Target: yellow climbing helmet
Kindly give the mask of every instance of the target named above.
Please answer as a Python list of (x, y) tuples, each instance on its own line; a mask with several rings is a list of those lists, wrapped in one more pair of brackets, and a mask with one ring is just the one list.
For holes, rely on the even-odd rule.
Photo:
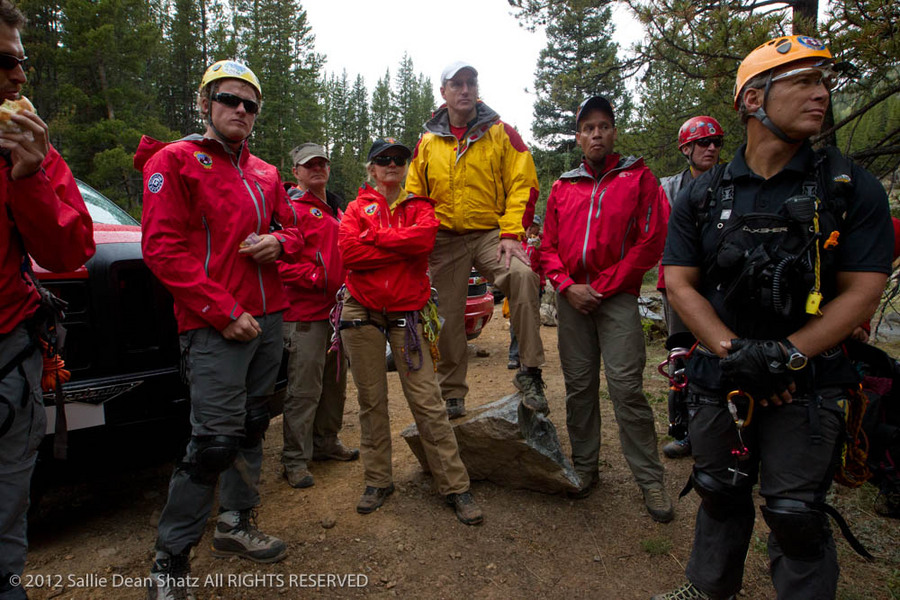
[(231, 60), (222, 60), (216, 62), (207, 69), (201, 80), (199, 88), (202, 93), (207, 85), (216, 80), (228, 78), (240, 79), (246, 82), (255, 89), (260, 99), (262, 99), (262, 94), (260, 82), (256, 75), (247, 67), (241, 63)]
[(811, 37), (799, 35), (777, 37), (759, 46), (747, 55), (741, 63), (738, 69), (734, 94), (734, 108), (738, 110), (740, 94), (746, 83), (755, 76), (771, 70), (781, 65), (803, 59), (816, 58), (832, 60), (833, 56), (823, 41)]

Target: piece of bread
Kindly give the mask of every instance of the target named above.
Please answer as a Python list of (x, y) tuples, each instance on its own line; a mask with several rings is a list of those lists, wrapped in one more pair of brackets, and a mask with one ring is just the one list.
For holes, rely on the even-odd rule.
[(34, 107), (30, 101), (24, 96), (20, 96), (19, 100), (6, 100), (0, 107), (0, 131), (21, 132), (20, 127), (13, 122), (10, 117), (15, 113), (20, 113), (26, 110), (33, 112), (35, 111)]

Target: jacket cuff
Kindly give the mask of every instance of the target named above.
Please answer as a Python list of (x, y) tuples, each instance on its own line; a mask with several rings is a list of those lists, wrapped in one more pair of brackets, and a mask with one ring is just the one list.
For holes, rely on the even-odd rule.
[(557, 291), (560, 293), (564, 292), (566, 289), (575, 283), (571, 277), (568, 277), (558, 284)]
[(500, 235), (500, 239), (511, 239), (517, 241), (521, 241), (521, 239), (519, 235), (510, 233), (501, 233)]

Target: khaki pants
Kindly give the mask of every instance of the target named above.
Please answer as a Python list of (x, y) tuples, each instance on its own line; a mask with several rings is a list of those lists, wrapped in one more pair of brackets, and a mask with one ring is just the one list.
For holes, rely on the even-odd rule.
[(643, 393), (643, 371), (646, 360), (644, 341), (636, 297), (629, 294), (618, 294), (602, 301), (598, 309), (590, 315), (583, 315), (572, 307), (563, 295), (558, 298), (558, 344), (566, 391), (567, 425), (572, 451), (573, 464), (578, 471), (587, 472), (597, 470), (601, 440), (601, 416), (599, 402), (601, 355), (604, 362), (609, 395), (618, 426), (622, 451), (640, 488), (663, 482), (663, 467), (659, 458), (653, 411)]
[[(366, 485), (382, 488), (392, 484), (391, 450), (391, 432), (389, 420), (385, 352), (385, 336), (382, 331), (388, 323), (406, 317), (402, 312), (383, 314), (368, 310), (347, 295), (343, 306), (342, 321), (358, 319), (371, 320), (373, 324), (347, 328), (342, 331), (342, 341), (358, 391), (361, 436), (360, 449)], [(428, 342), (423, 339), (421, 324), (416, 332), (422, 349), (422, 364), (419, 370), (410, 370), (405, 359), (407, 328), (394, 326), (388, 329), (388, 337), (397, 366), (402, 388), (419, 431), (429, 467), (440, 494), (461, 493), (469, 490), (469, 477), (459, 455), (456, 438), (449, 422), (436, 380)], [(418, 364), (418, 355), (412, 355), (413, 364)]]
[(499, 241), (499, 229), (487, 231), (477, 231), (461, 235), (444, 231), (438, 232), (434, 249), (430, 257), (431, 284), (437, 289), (440, 315), (445, 319), (439, 340), (440, 360), (438, 367), (438, 378), (443, 398), (464, 398), (469, 390), (466, 380), (467, 368), (467, 342), (465, 332), (465, 310), (469, 275), (473, 266), (494, 285), (500, 288), (509, 300), (511, 325), (519, 341), (521, 363), (523, 367), (540, 367), (545, 361), (540, 334), (539, 293), (539, 276), (517, 258), (512, 260), (509, 270), (496, 257)]
[(337, 353), (329, 351), (333, 329), (329, 320), (285, 322), (283, 328), (283, 336), (289, 352), (288, 373), (288, 394), (284, 404), (283, 415), (284, 444), (281, 461), (287, 469), (305, 468), (315, 454), (326, 454), (335, 448), (342, 424), (346, 395), (346, 360), (342, 359), (339, 366)]

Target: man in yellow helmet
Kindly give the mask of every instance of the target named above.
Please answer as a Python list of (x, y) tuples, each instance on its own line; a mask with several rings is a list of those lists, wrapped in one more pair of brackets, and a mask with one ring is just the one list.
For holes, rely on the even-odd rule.
[(262, 441), (269, 422), (269, 407), (282, 352), (282, 313), (288, 305), (275, 260), (294, 260), (304, 242), (296, 227), (297, 219), (275, 167), (250, 154), (246, 145), (259, 112), (262, 93), (259, 81), (250, 69), (234, 61), (218, 61), (205, 72), (199, 89), (199, 106), (207, 131), (167, 144), (143, 137), (135, 157), (135, 165), (144, 175), (142, 251), (146, 264), (172, 294), (190, 391), (192, 438), (170, 481), (168, 500), (159, 520), (156, 555), (151, 572), (149, 598), (193, 598), (188, 558), (190, 549), (198, 543), (211, 512), (217, 483), (219, 487), (219, 510), (212, 545), (214, 556), (236, 556), (263, 563), (276, 562), (286, 555), (286, 544), (256, 528), (255, 508), (259, 503), (258, 484), (262, 460)]
[(701, 498), (692, 551), (686, 569), (687, 583), (678, 590), (652, 597), (656, 600), (732, 599), (741, 588), (744, 562), (756, 518), (752, 490), (758, 480), (763, 515), (771, 531), (768, 547), (772, 579), (779, 598), (835, 598), (839, 569), (825, 503), (845, 430), (842, 408), (852, 403), (858, 376), (840, 347), (856, 325), (875, 310), (890, 270), (893, 237), (886, 194), (876, 179), (832, 149), (814, 151), (809, 140), (820, 131), (827, 110), (833, 76), (831, 53), (820, 40), (795, 34), (776, 38), (750, 52), (739, 67), (734, 104), (746, 126), (747, 140), (729, 164), (709, 170), (680, 193), (672, 211), (664, 260), (668, 299), (700, 342), (687, 364), (689, 429), (695, 463), (690, 483)]

